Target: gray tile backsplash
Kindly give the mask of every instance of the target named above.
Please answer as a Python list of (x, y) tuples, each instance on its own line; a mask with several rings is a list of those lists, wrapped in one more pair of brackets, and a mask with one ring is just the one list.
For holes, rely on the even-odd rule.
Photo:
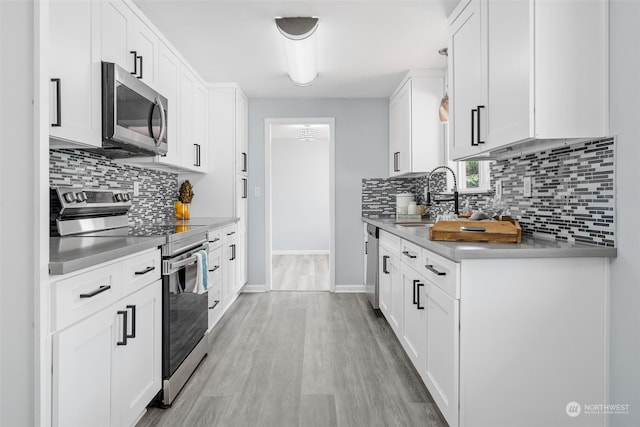
[[(525, 233), (542, 233), (560, 240), (573, 241), (615, 247), (615, 142), (613, 138), (606, 138), (564, 147), (495, 161), (491, 166), (491, 188), (495, 188), (496, 179), (502, 181), (503, 199), (509, 207), (510, 214), (518, 219)], [(362, 215), (366, 217), (379, 217), (395, 215), (395, 201), (393, 194), (406, 191), (416, 194), (416, 199), (420, 204), (427, 178), (362, 179)], [(462, 209), (467, 199), (473, 209), (486, 207), (494, 196), (493, 190), (489, 193), (460, 195), (460, 205)], [(532, 198), (523, 196), (523, 177), (532, 177)], [(445, 174), (440, 172), (432, 185), (437, 192), (445, 188)], [(452, 203), (442, 204), (430, 209), (432, 215), (453, 210)]]
[(174, 173), (145, 169), (125, 164), (117, 163), (111, 159), (102, 155), (81, 150), (65, 149), (50, 149), (50, 172), (49, 176), (50, 186), (67, 186), (93, 188), (116, 188), (128, 192), (133, 196), (133, 182), (139, 182), (139, 196), (133, 197), (132, 207), (129, 213), (129, 223), (136, 224), (152, 221), (159, 221), (173, 215), (173, 202), (177, 200), (178, 186), (178, 175)]

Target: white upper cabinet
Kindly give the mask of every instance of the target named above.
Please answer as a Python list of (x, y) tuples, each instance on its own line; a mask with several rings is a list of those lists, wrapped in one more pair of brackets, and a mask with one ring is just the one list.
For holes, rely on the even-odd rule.
[(193, 139), (194, 159), (194, 168), (199, 171), (203, 172), (207, 172), (208, 168), (208, 150), (207, 119), (208, 113), (207, 90), (204, 84), (196, 81), (193, 90)]
[(102, 57), (104, 61), (116, 63), (152, 87), (156, 87), (157, 80), (158, 52), (160, 42), (159, 38), (124, 2), (116, 0), (102, 2), (102, 17), (101, 21), (102, 45)]
[(88, 146), (99, 147), (101, 143), (101, 64), (99, 34), (100, 3), (52, 0), (50, 4), (50, 13), (49, 18), (50, 32), (49, 64), (51, 81), (50, 104), (50, 135), (53, 140), (51, 145), (64, 146), (66, 141), (77, 142)]
[(248, 175), (248, 129), (247, 125), (248, 121), (248, 101), (244, 94), (239, 89), (236, 93), (236, 172), (246, 176)]
[(444, 137), (444, 127), (439, 120), (439, 110), (440, 102), (444, 94), (444, 72), (440, 70), (417, 70), (409, 73), (389, 99), (389, 175), (394, 176), (425, 173), (443, 163), (445, 146)]
[(178, 101), (180, 91), (179, 91), (181, 64), (179, 59), (172, 50), (167, 47), (164, 43), (161, 43), (159, 48), (158, 63), (158, 91), (167, 98), (168, 102), (167, 134), (168, 148), (166, 155), (158, 157), (161, 161), (171, 165), (179, 165), (182, 151), (177, 143), (178, 139), (178, 133), (179, 113), (180, 110)]
[(508, 145), (537, 140), (558, 140), (602, 137), (608, 135), (608, 2), (604, 0), (573, 2), (552, 2), (531, 0), (498, 1), (486, 0), (468, 0), (460, 3), (449, 19), (449, 91), (451, 100), (450, 155), (451, 159), (460, 159), (501, 149)]

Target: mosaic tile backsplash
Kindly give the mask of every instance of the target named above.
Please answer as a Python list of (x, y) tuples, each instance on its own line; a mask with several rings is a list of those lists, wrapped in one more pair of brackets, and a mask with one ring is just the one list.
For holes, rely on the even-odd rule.
[[(556, 239), (615, 247), (615, 198), (614, 181), (615, 147), (613, 138), (607, 138), (496, 161), (491, 164), (491, 188), (495, 188), (495, 181), (501, 179), (503, 190), (502, 199), (509, 208), (509, 213), (520, 221), (524, 234), (541, 233)], [(375, 218), (395, 215), (395, 199), (393, 195), (400, 192), (415, 193), (418, 203), (423, 203), (422, 196), (426, 183), (426, 176), (416, 178), (362, 179), (362, 216)], [(460, 195), (461, 210), (467, 201), (473, 209), (488, 207), (495, 195), (492, 190), (488, 193)], [(451, 201), (427, 209), (432, 215), (453, 210), (453, 205)], [(432, 180), (433, 191), (444, 191), (446, 175), (438, 173), (439, 177)], [(523, 177), (532, 177), (532, 197), (523, 197)]]
[(157, 221), (173, 215), (173, 202), (177, 200), (178, 186), (178, 175), (168, 172), (145, 169), (129, 165), (116, 163), (111, 159), (102, 155), (81, 150), (65, 149), (50, 149), (49, 154), (50, 171), (49, 178), (50, 186), (68, 186), (94, 188), (116, 188), (129, 192), (133, 197), (133, 182), (139, 182), (139, 195), (132, 198), (132, 207), (128, 214), (130, 224), (139, 224), (144, 222)]

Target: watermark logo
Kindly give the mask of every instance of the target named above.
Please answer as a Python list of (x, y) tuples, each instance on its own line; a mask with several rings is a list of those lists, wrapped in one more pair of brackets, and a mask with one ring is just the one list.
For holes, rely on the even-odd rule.
[(581, 412), (581, 408), (580, 404), (574, 401), (570, 402), (566, 405), (566, 412), (568, 416), (573, 417), (577, 417)]

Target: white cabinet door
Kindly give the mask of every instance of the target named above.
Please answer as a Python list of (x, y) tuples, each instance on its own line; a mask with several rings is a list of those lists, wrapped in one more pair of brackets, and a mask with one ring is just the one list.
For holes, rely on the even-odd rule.
[(113, 403), (120, 397), (112, 390), (112, 379), (116, 365), (114, 354), (117, 343), (123, 339), (121, 322), (122, 318), (110, 309), (105, 309), (60, 332), (53, 334), (53, 358), (52, 423), (54, 427), (116, 426), (120, 424), (120, 419), (112, 413)]
[(193, 93), (195, 81), (195, 76), (183, 66), (180, 82), (180, 115), (179, 124), (180, 144), (182, 152), (182, 165), (189, 168), (193, 168), (196, 163), (195, 155), (196, 151), (193, 138)]
[(237, 238), (234, 238), (225, 244), (223, 252), (223, 300), (236, 293), (237, 285)]
[(450, 114), (449, 137), (450, 157), (454, 159), (479, 153), (485, 140), (477, 132), (479, 128), (478, 115), (480, 114), (480, 120), (484, 120), (486, 108), (480, 108), (479, 114), (478, 107), (486, 106), (483, 100), (483, 95), (485, 80), (485, 71), (482, 52), (483, 28), (481, 20), (481, 0), (471, 0), (466, 2), (458, 15), (451, 18), (449, 24), (449, 80)]
[(236, 121), (235, 125), (236, 131), (236, 172), (244, 175), (248, 175), (248, 103), (247, 99), (241, 91), (236, 90)]
[(115, 0), (100, 2), (102, 6), (101, 13), (101, 42), (102, 60), (108, 62), (112, 62), (117, 64), (133, 73), (135, 60), (134, 55), (129, 48), (131, 39), (133, 38), (134, 25), (132, 20), (137, 19), (131, 10), (121, 1)]
[(403, 263), (401, 270), (404, 308), (404, 331), (401, 341), (406, 352), (416, 368), (419, 372), (423, 372), (424, 368), (426, 348), (426, 337), (427, 319), (425, 307), (426, 298), (425, 297), (424, 287), (426, 282), (423, 277), (410, 267)]
[(388, 319), (393, 329), (398, 337), (403, 337), (405, 325), (404, 322), (404, 312), (405, 308), (404, 301), (404, 293), (401, 270), (401, 262), (399, 258), (391, 253), (391, 256), (387, 262), (387, 266), (390, 278), (390, 315)]
[(115, 377), (118, 397), (121, 401), (121, 426), (131, 426), (141, 416), (148, 404), (162, 387), (162, 368), (161, 364), (162, 356), (162, 285), (160, 280), (128, 297), (124, 301), (117, 304), (119, 310), (128, 311), (127, 322), (128, 337), (125, 345), (116, 347), (116, 354), (117, 368)]
[(193, 141), (195, 152), (195, 156), (194, 169), (203, 172), (208, 172), (208, 165), (207, 161), (208, 157), (207, 119), (208, 114), (207, 91), (205, 86), (197, 80), (194, 85), (193, 92)]
[(134, 66), (135, 75), (151, 87), (157, 87), (158, 54), (160, 42), (158, 36), (145, 24), (136, 17), (133, 21), (134, 25), (132, 32), (133, 39), (131, 43), (130, 50), (136, 52), (136, 63)]
[(178, 135), (180, 111), (179, 91), (181, 63), (177, 56), (162, 42), (159, 47), (158, 62), (158, 89), (168, 100), (167, 136), (168, 148), (166, 155), (160, 157), (160, 162), (176, 165), (180, 165), (181, 156), (181, 152)]
[(390, 101), (390, 105), (389, 109), (390, 113), (389, 129), (390, 135), (390, 154), (389, 152), (390, 166), (389, 175), (392, 176), (402, 175), (410, 171), (411, 157), (411, 80), (409, 79), (393, 97)]
[(427, 317), (426, 324), (426, 353), (425, 357), (426, 369), (420, 372), (429, 391), (450, 426), (458, 426), (459, 374), (459, 302), (430, 282), (426, 282), (425, 307)]
[(379, 251), (379, 260), (378, 264), (379, 268), (378, 274), (379, 282), (379, 307), (380, 309), (387, 319), (389, 319), (391, 312), (391, 272), (389, 268), (390, 259), (391, 257), (388, 250), (380, 246)]
[(100, 10), (100, 3), (54, 0), (50, 4), (50, 41), (49, 58), (51, 82), (50, 109), (50, 137), (60, 140), (76, 142), (95, 147), (101, 147), (101, 64), (99, 24)]

